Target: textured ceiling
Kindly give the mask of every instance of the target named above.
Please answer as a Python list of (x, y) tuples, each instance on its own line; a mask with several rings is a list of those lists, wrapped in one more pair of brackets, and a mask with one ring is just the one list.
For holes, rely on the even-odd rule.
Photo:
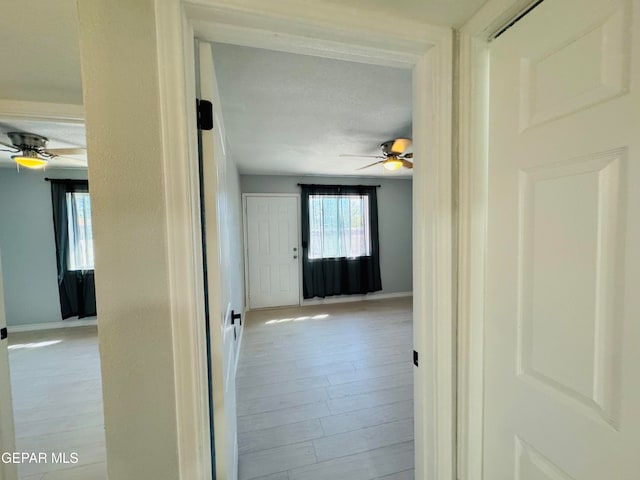
[[(6, 133), (11, 131), (26, 132), (41, 135), (49, 139), (47, 144), (47, 148), (73, 148), (85, 146), (85, 128), (83, 124), (55, 122), (49, 122), (14, 120), (4, 119), (0, 118), (0, 143), (12, 145)], [(69, 158), (56, 157), (50, 161), (46, 168), (87, 168), (87, 162), (86, 155), (74, 155)], [(15, 167), (15, 164), (11, 158), (15, 153), (0, 151), (0, 167)], [(4, 149), (7, 147), (0, 145), (0, 149)]]
[(372, 163), (376, 159), (339, 157), (340, 153), (349, 154), (378, 155), (380, 142), (403, 136), (411, 137), (411, 71), (231, 45), (214, 44), (213, 53), (229, 147), (241, 173), (268, 174), (353, 175), (407, 175), (411, 172), (403, 168), (396, 172), (388, 172), (379, 165), (366, 170), (357, 171), (358, 167)]

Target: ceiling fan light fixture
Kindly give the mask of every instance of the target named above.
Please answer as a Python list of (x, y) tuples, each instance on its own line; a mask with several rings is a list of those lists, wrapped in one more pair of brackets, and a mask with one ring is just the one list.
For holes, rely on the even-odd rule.
[(26, 150), (20, 155), (15, 155), (10, 157), (15, 161), (17, 165), (27, 168), (32, 169), (39, 169), (43, 168), (48, 164), (48, 160), (39, 156), (36, 151)]
[(400, 169), (403, 165), (402, 161), (396, 158), (391, 158), (383, 162), (383, 167), (388, 170), (393, 171)]

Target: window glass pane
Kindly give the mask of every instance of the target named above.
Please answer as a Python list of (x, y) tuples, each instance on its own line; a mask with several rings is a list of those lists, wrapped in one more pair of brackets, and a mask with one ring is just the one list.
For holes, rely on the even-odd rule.
[(69, 270), (90, 270), (94, 269), (94, 259), (90, 198), (88, 193), (79, 192), (66, 193), (66, 197), (68, 220), (68, 231), (69, 245), (68, 266)]
[(330, 258), (353, 258), (371, 255), (368, 207), (368, 199), (366, 195), (309, 195), (309, 221), (310, 232), (309, 259)]

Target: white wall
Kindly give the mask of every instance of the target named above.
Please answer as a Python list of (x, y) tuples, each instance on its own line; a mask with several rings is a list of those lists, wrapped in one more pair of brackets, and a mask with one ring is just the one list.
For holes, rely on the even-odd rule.
[[(164, 158), (160, 81), (158, 66), (158, 40), (173, 32), (165, 32), (156, 37), (156, 6), (154, 0), (79, 0), (78, 9), (82, 70), (91, 192), (96, 273), (96, 294), (100, 312), (99, 338), (102, 373), (108, 477), (113, 480), (145, 479), (174, 480), (181, 478), (181, 442), (178, 429), (185, 429), (180, 412), (181, 386), (176, 384), (177, 360), (173, 311), (186, 311), (172, 296), (171, 244), (168, 235), (167, 219), (178, 206), (168, 203), (165, 185), (167, 168)], [(186, 312), (182, 330), (189, 329), (191, 320)]]
[(301, 193), (298, 183), (319, 184), (345, 184), (382, 185), (377, 191), (380, 250), (380, 264), (383, 293), (412, 292), (412, 179), (400, 179), (341, 177), (240, 175), (242, 193)]
[(49, 169), (45, 171), (23, 169), (19, 172), (14, 168), (0, 168), (0, 250), (2, 258), (6, 316), (7, 324), (11, 326), (62, 321), (57, 280), (57, 263), (52, 215), (51, 186), (43, 178), (87, 179), (87, 171), (83, 169)]

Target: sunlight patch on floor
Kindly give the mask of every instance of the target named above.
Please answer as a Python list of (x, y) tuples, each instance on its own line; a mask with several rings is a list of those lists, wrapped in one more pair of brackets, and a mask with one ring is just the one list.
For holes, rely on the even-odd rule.
[(9, 351), (10, 350), (27, 349), (31, 349), (45, 347), (57, 344), (62, 342), (62, 340), (53, 340), (49, 341), (35, 342), (32, 343), (16, 344), (8, 346)]
[(331, 315), (324, 313), (323, 314), (319, 314), (311, 316), (304, 316), (288, 318), (274, 319), (265, 322), (266, 325), (269, 325), (282, 323), (302, 321), (308, 320), (312, 320), (325, 319)]

